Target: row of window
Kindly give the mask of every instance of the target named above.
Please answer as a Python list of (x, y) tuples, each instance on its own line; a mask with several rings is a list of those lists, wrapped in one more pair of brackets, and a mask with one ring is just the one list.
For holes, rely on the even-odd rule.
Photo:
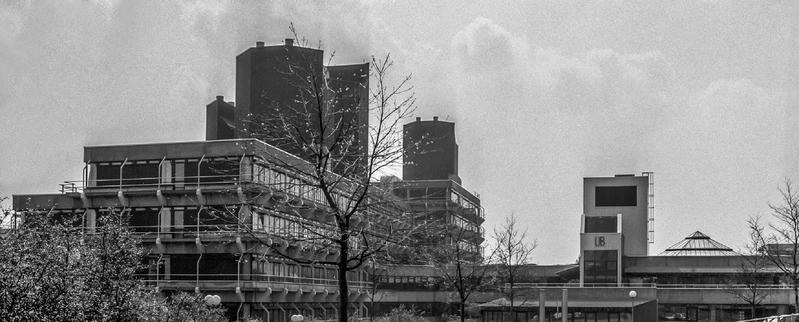
[(160, 161), (132, 161), (120, 162), (105, 162), (95, 164), (95, 182), (97, 186), (117, 185), (121, 183), (125, 185), (142, 185), (157, 184), (161, 177), (173, 178), (175, 182), (189, 182), (198, 180), (202, 182), (214, 182), (229, 181), (237, 179), (239, 174), (239, 160), (230, 158), (216, 158), (214, 159), (203, 159), (201, 164), (199, 159), (189, 159), (169, 160), (168, 164)]
[(477, 225), (471, 222), (466, 220), (459, 216), (454, 214), (450, 214), (450, 223), (462, 229), (464, 229), (470, 231), (479, 233), (481, 228)]

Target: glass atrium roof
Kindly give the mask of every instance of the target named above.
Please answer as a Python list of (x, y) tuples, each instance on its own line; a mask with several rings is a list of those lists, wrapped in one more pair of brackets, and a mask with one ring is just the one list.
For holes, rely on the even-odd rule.
[(698, 230), (681, 241), (669, 247), (663, 252), (658, 255), (661, 256), (737, 256), (739, 253), (734, 252), (731, 248), (712, 239)]

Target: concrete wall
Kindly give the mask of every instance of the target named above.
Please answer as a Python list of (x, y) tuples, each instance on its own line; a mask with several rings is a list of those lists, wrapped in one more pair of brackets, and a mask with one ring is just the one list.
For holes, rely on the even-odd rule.
[[(583, 211), (586, 216), (612, 216), (622, 214), (623, 256), (646, 256), (648, 252), (648, 242), (647, 238), (648, 226), (647, 210), (648, 202), (647, 198), (648, 192), (648, 177), (642, 176), (623, 176), (619, 177), (584, 178), (584, 207)], [(637, 199), (636, 206), (624, 207), (599, 207), (595, 206), (595, 189), (600, 186), (637, 186)]]

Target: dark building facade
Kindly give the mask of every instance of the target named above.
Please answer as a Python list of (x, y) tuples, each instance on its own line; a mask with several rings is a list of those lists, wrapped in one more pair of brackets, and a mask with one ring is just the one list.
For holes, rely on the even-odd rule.
[(330, 97), (329, 102), (331, 106), (331, 124), (342, 124), (331, 134), (335, 137), (339, 135), (352, 138), (352, 144), (341, 145), (345, 150), (332, 151), (339, 156), (338, 164), (333, 165), (333, 171), (337, 173), (343, 173), (346, 167), (355, 165), (360, 168), (358, 172), (363, 172), (366, 166), (367, 160), (364, 156), (368, 154), (369, 134), (369, 78), (370, 74), (368, 63), (362, 64), (326, 66), (327, 79)]
[(223, 96), (217, 96), (215, 100), (206, 106), (206, 140), (213, 140), (232, 139), (235, 135), (235, 113), (233, 103), (225, 102)]
[[(276, 121), (278, 116), (296, 117), (287, 111), (308, 112), (318, 111), (319, 102), (311, 100), (308, 90), (313, 87), (321, 89), (324, 85), (323, 50), (294, 46), (292, 39), (287, 39), (284, 45), (272, 46), (265, 46), (263, 42), (257, 42), (255, 47), (251, 47), (236, 57), (236, 137), (250, 137), (252, 131), (258, 131), (262, 129), (253, 129), (252, 123), (264, 121)], [(288, 148), (286, 142), (278, 141), (277, 132), (273, 141), (265, 142), (280, 148)], [(287, 150), (287, 152), (297, 155), (296, 151)], [(298, 101), (309, 100), (306, 105)], [(249, 115), (260, 116), (264, 118), (253, 118)], [(281, 126), (274, 125), (276, 132)]]
[(437, 116), (431, 121), (423, 121), (417, 117), (415, 122), (408, 123), (404, 127), (403, 147), (405, 152), (403, 164), (403, 180), (447, 180), (451, 179), (460, 184), (458, 174), (458, 147), (455, 137), (455, 124), (451, 122), (439, 121)]
[[(266, 46), (261, 41), (236, 57), (236, 85), (235, 138), (256, 138), (311, 162), (314, 161), (313, 146), (322, 145), (329, 149), (333, 157), (331, 168), (338, 174), (349, 168), (349, 172), (362, 173), (368, 154), (369, 102), (369, 64), (323, 66), (324, 54), (322, 50), (297, 46), (292, 39), (286, 39), (284, 45)], [(352, 170), (353, 163), (359, 168)]]

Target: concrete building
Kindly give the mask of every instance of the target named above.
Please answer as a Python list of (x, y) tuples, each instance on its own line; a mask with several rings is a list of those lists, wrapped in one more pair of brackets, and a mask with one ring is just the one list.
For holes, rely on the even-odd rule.
[[(345, 65), (323, 66), (324, 54), (322, 50), (295, 45), (293, 39), (286, 39), (283, 45), (265, 46), (263, 42), (259, 42), (236, 57), (236, 105), (234, 119), (236, 139), (252, 137), (309, 161), (314, 161), (309, 148), (297, 141), (327, 145), (336, 160), (332, 167), (334, 172), (340, 173), (354, 164), (361, 169), (365, 168), (365, 155), (368, 151), (369, 109), (369, 63)], [(325, 123), (324, 131), (320, 128), (320, 123)], [(348, 141), (346, 145), (333, 141)]]
[[(162, 292), (185, 291), (219, 295), (232, 318), (254, 317), (267, 321), (287, 321), (290, 315), (300, 314), (320, 320), (336, 318), (338, 297), (347, 296), (352, 303), (352, 314), (366, 316), (369, 309), (364, 303), (373, 295), (371, 278), (365, 269), (348, 272), (350, 294), (338, 294), (338, 270), (333, 266), (320, 265), (316, 262), (336, 260), (340, 254), (306, 236), (309, 229), (324, 234), (335, 229), (324, 196), (307, 175), (313, 172), (304, 151), (284, 141), (285, 133), (273, 132), (259, 133), (255, 139), (248, 122), (253, 114), (267, 122), (286, 115), (297, 117), (285, 109), (303, 110), (303, 115), (326, 108), (335, 124), (350, 123), (351, 127), (338, 128), (328, 135), (350, 137), (357, 148), (337, 152), (342, 168), (365, 162), (368, 140), (369, 64), (322, 66), (322, 51), (293, 45), (289, 38), (283, 46), (265, 46), (261, 41), (237, 57), (236, 103), (226, 102), (221, 95), (206, 106), (206, 141), (199, 141), (93, 146), (84, 147), (83, 179), (63, 183), (61, 194), (13, 195), (13, 208), (22, 211), (50, 211), (54, 214), (72, 214), (82, 218), (82, 229), (89, 234), (97, 229), (97, 218), (112, 211), (128, 214), (130, 228), (149, 251), (149, 271), (141, 277)], [(452, 167), (425, 172), (414, 180), (402, 181), (388, 191), (376, 186), (363, 211), (372, 220), (368, 233), (378, 236), (387, 232), (387, 222), (399, 222), (393, 229), (410, 223), (404, 218), (433, 215), (449, 224), (449, 229), (464, 231), (462, 240), (448, 240), (439, 242), (459, 243), (475, 254), (481, 253), (483, 212), (479, 198), (462, 187), (457, 176), (457, 154), (451, 154)], [(300, 101), (306, 87), (298, 86), (297, 77), (308, 80), (315, 86), (326, 82), (325, 105), (303, 105)], [(389, 310), (404, 301), (417, 302), (421, 298), (441, 312), (442, 300), (418, 294), (438, 294), (424, 291), (406, 293), (384, 302), (380, 309)], [(289, 118), (292, 127), (300, 129), (320, 125)], [(277, 250), (309, 263), (299, 264), (278, 255)], [(334, 165), (330, 167), (331, 177), (340, 169)], [(422, 167), (433, 166), (420, 157)], [(453, 131), (446, 141), (454, 143)], [(455, 124), (446, 123), (451, 130)]]
[[(62, 194), (32, 195), (14, 195), (14, 209), (51, 209), (55, 213), (71, 213), (83, 216), (86, 232), (94, 231), (97, 217), (109, 211), (120, 211), (130, 215), (130, 227), (149, 250), (150, 273), (142, 277), (162, 291), (191, 291), (220, 295), (232, 318), (255, 317), (271, 321), (287, 321), (288, 315), (300, 313), (322, 319), (335, 317), (337, 298), (337, 271), (334, 267), (311, 264), (299, 264), (284, 259), (264, 245), (264, 241), (299, 258), (311, 260), (332, 260), (339, 254), (323, 250), (312, 242), (293, 243), (303, 231), (298, 225), (315, 225), (322, 231), (330, 224), (331, 216), (325, 216), (324, 201), (317, 190), (295, 184), (303, 179), (301, 174), (289, 170), (285, 164), (304, 164), (299, 158), (255, 139), (224, 140), (125, 145), (91, 146), (84, 149), (85, 177)], [(349, 277), (353, 312), (363, 314), (361, 302), (369, 284), (365, 272), (353, 271)], [(395, 216), (388, 212), (372, 216)]]
[(413, 122), (404, 125), (403, 148), (406, 153), (403, 160), (403, 180), (452, 180), (460, 184), (458, 173), (458, 147), (455, 137), (454, 123), (441, 121), (436, 116), (430, 121), (422, 121), (419, 117)]
[[(737, 254), (729, 247), (696, 230), (657, 255), (649, 254), (647, 248), (653, 237), (654, 205), (654, 184), (652, 172), (640, 176), (630, 175), (584, 178), (584, 200), (580, 238), (580, 260), (577, 266), (556, 271), (547, 281), (530, 279), (518, 284), (520, 296), (527, 299), (516, 311), (517, 316), (534, 321), (562, 321), (563, 302), (568, 303), (566, 321), (733, 321), (753, 318), (752, 308), (744, 299), (751, 295), (751, 286), (756, 285), (762, 295), (754, 313), (758, 318), (792, 311), (792, 291), (783, 281), (784, 277), (775, 266), (765, 266), (756, 271), (743, 271), (749, 264), (748, 255)], [(510, 311), (498, 301), (481, 304), (483, 321), (509, 321)], [(574, 274), (574, 268), (579, 269), (579, 274)]]

